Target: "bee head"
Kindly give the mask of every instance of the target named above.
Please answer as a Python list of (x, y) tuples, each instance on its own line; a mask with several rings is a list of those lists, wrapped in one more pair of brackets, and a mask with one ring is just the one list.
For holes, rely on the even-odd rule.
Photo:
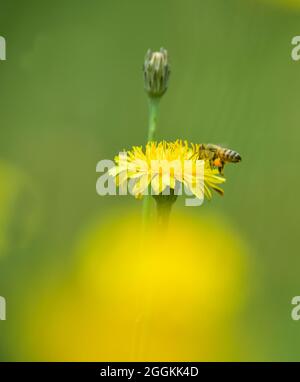
[(242, 159), (239, 153), (236, 152), (234, 156), (234, 162), (240, 162)]

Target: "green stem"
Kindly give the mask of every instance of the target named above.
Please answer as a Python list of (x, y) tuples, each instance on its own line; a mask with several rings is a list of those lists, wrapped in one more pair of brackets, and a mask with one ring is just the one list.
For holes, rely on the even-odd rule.
[(165, 231), (167, 229), (170, 215), (172, 207), (172, 204), (165, 204), (157, 203), (157, 213), (158, 227), (162, 228)]
[(148, 142), (151, 141), (153, 141), (155, 138), (157, 123), (158, 114), (159, 104), (159, 98), (149, 98), (149, 118), (148, 137)]
[[(149, 96), (149, 117), (148, 138), (148, 142), (153, 141), (155, 138), (157, 126), (158, 113), (159, 107), (159, 98), (150, 98)], [(144, 228), (146, 227), (150, 219), (151, 205), (150, 199), (150, 195), (145, 195), (143, 203), (143, 224)], [(149, 188), (151, 192), (151, 187), (149, 187)]]
[(172, 207), (175, 202), (178, 196), (174, 194), (174, 190), (172, 188), (170, 191), (170, 195), (155, 195), (154, 198), (156, 202), (157, 210), (158, 226), (163, 232), (167, 231), (169, 219)]

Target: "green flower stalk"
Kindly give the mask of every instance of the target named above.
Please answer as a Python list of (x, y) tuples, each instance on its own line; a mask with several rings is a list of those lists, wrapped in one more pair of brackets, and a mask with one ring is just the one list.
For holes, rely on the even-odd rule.
[[(144, 76), (144, 87), (148, 96), (149, 104), (149, 115), (148, 138), (148, 143), (154, 140), (156, 135), (158, 114), (159, 110), (159, 103), (161, 98), (165, 93), (167, 91), (170, 73), (170, 69), (168, 61), (168, 54), (166, 49), (161, 48), (159, 52), (153, 52), (149, 49), (146, 54), (143, 68)], [(149, 196), (146, 196), (143, 203), (143, 222), (145, 227), (150, 217), (150, 200)]]
[(149, 116), (148, 135), (148, 142), (154, 141), (155, 139), (157, 124), (158, 115), (159, 109), (159, 98), (150, 98), (149, 101)]
[(170, 73), (170, 69), (168, 61), (168, 56), (167, 51), (162, 47), (159, 52), (153, 52), (150, 50), (147, 51), (145, 59), (143, 68), (144, 76), (144, 86), (145, 90), (148, 95), (149, 99), (149, 121), (148, 138), (148, 142), (154, 140), (156, 131), (158, 114), (158, 109), (160, 100), (167, 90)]
[(174, 190), (170, 188), (170, 194), (168, 195), (158, 194), (160, 195), (153, 195), (154, 198), (156, 202), (157, 208), (157, 219), (158, 227), (164, 231), (166, 230), (168, 226), (171, 209), (173, 205), (176, 201), (177, 199), (177, 195), (175, 195)]

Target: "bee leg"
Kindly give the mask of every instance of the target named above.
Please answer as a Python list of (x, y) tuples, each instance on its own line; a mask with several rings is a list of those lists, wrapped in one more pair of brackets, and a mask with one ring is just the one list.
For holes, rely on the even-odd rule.
[(224, 176), (224, 167), (225, 163), (223, 161), (221, 165), (221, 166), (218, 167), (219, 173), (221, 176)]

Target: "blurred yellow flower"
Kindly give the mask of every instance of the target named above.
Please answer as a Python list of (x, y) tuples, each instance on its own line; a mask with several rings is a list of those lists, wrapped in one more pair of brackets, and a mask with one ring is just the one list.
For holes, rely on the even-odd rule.
[(54, 271), (47, 270), (48, 278), (36, 281), (39, 288), (34, 288), (23, 307), (23, 324), (20, 329), (19, 360), (57, 361), (195, 361), (240, 360), (245, 349), (238, 327), (240, 311), (246, 299), (246, 281), (247, 258), (244, 245), (240, 238), (220, 216), (204, 215), (200, 219), (194, 220), (183, 214), (173, 215), (168, 233), (152, 232), (146, 247), (139, 247), (140, 219), (122, 211), (120, 220), (116, 215), (104, 224), (96, 224), (82, 237), (76, 248), (78, 263), (72, 277), (59, 282)]
[(193, 145), (189, 145), (187, 141), (178, 140), (174, 142), (148, 142), (144, 150), (141, 146), (137, 147), (135, 146), (129, 151), (122, 155), (115, 157), (116, 166), (110, 170), (110, 175), (115, 177), (119, 187), (123, 187), (129, 179), (133, 181), (132, 194), (138, 198), (142, 196), (148, 188), (150, 182), (155, 195), (162, 193), (168, 188), (174, 191), (179, 184), (185, 186), (192, 194), (201, 199), (205, 196), (210, 200), (212, 196), (211, 189), (215, 190), (222, 195), (223, 191), (218, 185), (224, 183), (225, 179), (219, 175), (218, 170), (211, 167), (209, 160), (204, 160), (204, 170), (197, 168), (198, 159), (197, 154), (197, 146)]

